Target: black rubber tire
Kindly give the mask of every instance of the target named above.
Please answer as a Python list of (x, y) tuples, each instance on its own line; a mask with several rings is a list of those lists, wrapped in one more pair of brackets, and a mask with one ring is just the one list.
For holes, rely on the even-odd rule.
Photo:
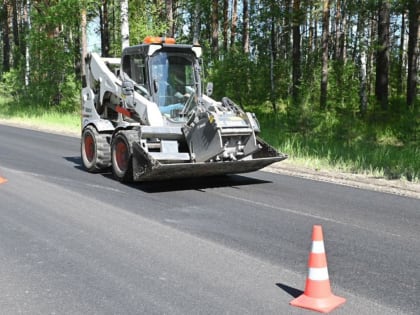
[(99, 172), (104, 170), (108, 168), (111, 164), (111, 156), (110, 145), (107, 138), (109, 138), (109, 134), (103, 134), (98, 132), (95, 127), (90, 125), (85, 128), (82, 133), (81, 144), (81, 157), (83, 165), (86, 170), (90, 172)]
[(113, 136), (111, 144), (111, 162), (113, 174), (116, 179), (122, 182), (132, 182), (133, 180), (132, 148), (132, 144), (138, 137), (138, 132), (133, 130), (120, 130)]

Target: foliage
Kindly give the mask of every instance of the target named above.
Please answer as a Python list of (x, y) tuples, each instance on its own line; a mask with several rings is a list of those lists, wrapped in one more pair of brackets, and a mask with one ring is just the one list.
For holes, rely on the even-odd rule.
[[(137, 21), (131, 24), (130, 33), (130, 39), (134, 44), (138, 44), (142, 42), (145, 37), (151, 34), (164, 35), (167, 26), (165, 21), (161, 21), (159, 18), (159, 10), (156, 5), (150, 2), (146, 2), (138, 0), (130, 1), (130, 21)], [(155, 22), (151, 23), (154, 19)]]
[[(16, 103), (28, 106), (36, 104), (44, 109), (59, 106), (61, 111), (73, 111), (78, 107), (80, 84), (76, 76), (75, 60), (78, 59), (80, 46), (79, 41), (79, 20), (80, 2), (75, 0), (65, 0), (61, 1), (54, 1), (49, 4), (45, 2), (36, 2), (31, 12), (31, 27), (21, 30), (26, 44), (25, 49), (18, 49), (14, 57), (16, 59), (14, 67), (9, 72), (2, 74), (4, 91), (10, 91), (9, 95), (13, 97)], [(30, 67), (30, 72), (26, 69), (25, 60), (26, 56), (31, 57), (27, 61)], [(25, 83), (25, 76), (27, 76), (28, 83)]]
[(222, 60), (215, 62), (213, 67), (210, 70), (208, 80), (214, 82), (214, 96), (216, 99), (220, 99), (225, 96), (228, 96), (240, 105), (253, 105), (257, 104), (256, 96), (254, 93), (256, 90), (257, 81), (254, 76), (256, 68), (256, 65), (242, 54), (234, 50), (232, 50), (226, 54)]
[[(391, 179), (405, 178), (410, 181), (420, 181), (419, 137), (420, 133), (420, 114), (411, 110), (405, 110), (401, 113), (402, 119), (395, 119), (392, 114), (379, 115), (373, 111), (368, 113), (366, 117), (360, 117), (338, 111), (319, 112), (307, 110), (308, 106), (303, 106), (304, 109), (296, 111), (293, 116), (285, 112), (280, 112), (274, 115), (261, 113), (258, 116), (262, 127), (262, 137), (282, 151), (288, 153), (294, 161), (316, 169), (320, 168), (331, 167), (341, 171), (374, 175)], [(392, 100), (392, 105), (398, 108), (398, 100)]]

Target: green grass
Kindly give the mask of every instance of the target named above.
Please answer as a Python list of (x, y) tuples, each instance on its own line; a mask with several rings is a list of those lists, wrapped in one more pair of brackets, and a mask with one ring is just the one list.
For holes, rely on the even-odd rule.
[(51, 130), (74, 132), (80, 131), (80, 113), (76, 112), (70, 113), (66, 112), (62, 112), (58, 109), (47, 109), (41, 106), (25, 106), (14, 103), (11, 99), (3, 98), (0, 97), (0, 119), (8, 121), (12, 123), (17, 123), (28, 126), (42, 127)]
[(262, 126), (262, 137), (269, 143), (290, 156), (292, 163), (318, 170), (333, 170), (356, 174), (363, 174), (375, 177), (389, 179), (401, 179), (420, 183), (420, 164), (419, 125), (416, 120), (412, 130), (403, 130), (408, 126), (400, 123), (390, 123), (383, 125), (362, 123), (356, 119), (351, 123), (340, 121), (326, 123), (327, 127), (323, 127), (318, 124), (307, 126), (307, 130), (297, 130), (296, 126), (291, 127), (287, 117), (280, 114), (260, 115), (259, 119)]

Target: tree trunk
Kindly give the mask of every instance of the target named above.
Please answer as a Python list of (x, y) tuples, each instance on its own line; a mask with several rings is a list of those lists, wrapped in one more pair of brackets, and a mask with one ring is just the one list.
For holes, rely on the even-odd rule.
[[(286, 0), (284, 6), (284, 10), (286, 13), (284, 17), (284, 21), (283, 23), (285, 27), (285, 31), (281, 33), (281, 40), (283, 44), (284, 48), (284, 57), (286, 60), (290, 60), (291, 56), (291, 52), (293, 52), (292, 42), (293, 42), (291, 33), (288, 28), (291, 28), (293, 23), (292, 16), (291, 11), (292, 13), (292, 0)], [(273, 5), (270, 10), (274, 10), (275, 6)]]
[(122, 49), (123, 49), (129, 46), (129, 30), (128, 11), (128, 0), (121, 0), (121, 33)]
[(9, 5), (7, 0), (3, 0), (3, 14), (2, 18), (3, 24), (3, 29), (2, 33), (3, 37), (3, 72), (8, 72), (10, 69), (10, 54), (11, 50), (10, 41), (10, 37), (9, 16)]
[[(13, 39), (15, 47), (19, 47), (20, 42), (19, 33), (18, 14), (17, 0), (12, 0), (13, 19), (12, 23), (13, 33)], [(15, 60), (15, 66), (17, 66), (16, 64), (17, 60)]]
[(322, 65), (321, 78), (320, 101), (320, 109), (326, 109), (327, 105), (327, 99), (328, 77), (328, 50), (329, 28), (329, 19), (330, 13), (329, 0), (323, 0), (323, 8), (322, 31)]
[(166, 20), (168, 24), (167, 29), (166, 36), (170, 37), (174, 37), (174, 24), (173, 5), (173, 1), (171, 0), (167, 0), (165, 1), (166, 15)]
[(308, 55), (312, 54), (314, 51), (314, 25), (313, 27), (314, 21), (314, 15), (311, 9), (310, 13), (308, 29)]
[(218, 0), (212, 0), (212, 21), (211, 25), (212, 33), (211, 44), (213, 59), (218, 59), (218, 38), (219, 34), (218, 13)]
[(347, 48), (348, 42), (347, 44), (348, 21), (350, 25), (351, 23), (351, 16), (345, 14), (347, 8), (345, 3), (344, 5), (343, 3), (342, 23), (342, 30), (340, 38), (340, 54), (343, 65), (347, 63)]
[(229, 20), (228, 16), (229, 6), (229, 0), (223, 0), (223, 28), (222, 32), (223, 38), (223, 48), (224, 52), (227, 52), (228, 50), (228, 36)]
[(275, 112), (277, 111), (276, 100), (275, 78), (275, 74), (274, 67), (275, 63), (276, 51), (275, 36), (276, 38), (275, 29), (275, 25), (274, 18), (272, 18), (271, 24), (270, 45), (270, 100), (272, 104), (273, 110)]
[[(372, 93), (374, 80), (375, 72), (373, 71), (375, 63), (375, 50), (373, 49), (369, 49), (368, 54), (367, 66), (368, 84), (368, 94), (371, 95)], [(369, 18), (370, 24), (370, 36), (368, 45), (371, 47), (375, 45), (374, 44), (376, 40), (378, 27), (377, 26), (377, 17), (375, 13), (371, 11), (370, 20)]]
[(390, 5), (389, 0), (382, 0), (379, 2), (378, 15), (378, 41), (376, 59), (376, 77), (375, 94), (377, 99), (381, 106), (382, 110), (388, 110), (388, 100), (389, 62), (389, 56), (390, 38), (389, 34), (390, 22)]
[(360, 67), (359, 74), (360, 86), (359, 90), (360, 102), (359, 110), (363, 117), (367, 111), (367, 69), (366, 64), (367, 66), (367, 60), (366, 53), (363, 49), (360, 53), (359, 66)]
[(102, 0), (101, 25), (101, 46), (102, 56), (105, 57), (109, 57), (110, 51), (110, 43), (109, 22), (108, 0)]
[(420, 13), (420, 7), (417, 0), (409, 0), (409, 30), (408, 53), (408, 66), (407, 89), (407, 103), (408, 107), (414, 107), (415, 102), (417, 93), (417, 84), (418, 66), (419, 48), (418, 39), (419, 35)]
[(238, 19), (238, 15), (237, 11), (238, 7), (238, 3), (237, 0), (233, 0), (232, 3), (232, 18), (231, 33), (231, 37), (230, 41), (231, 47), (234, 47), (236, 39), (236, 34)]
[[(29, 40), (26, 40), (25, 43), (25, 86), (28, 87), (30, 83), (30, 53)], [(30, 13), (30, 0), (27, 0), (25, 5), (24, 6), (24, 18), (25, 32), (29, 33), (31, 28)]]
[(86, 32), (87, 24), (87, 17), (86, 8), (84, 7), (85, 3), (86, 2), (83, 2), (83, 6), (81, 14), (81, 71), (82, 83), (82, 87), (86, 87), (86, 66), (87, 46), (87, 30)]
[(158, 10), (158, 15), (160, 23), (161, 22), (167, 22), (165, 21), (166, 17), (166, 7), (164, 1), (165, 0), (154, 0), (153, 2), (155, 6), (156, 10)]
[(293, 24), (292, 28), (293, 38), (292, 76), (292, 96), (295, 103), (297, 103), (299, 96), (299, 92), (301, 80), (301, 69), (300, 65), (301, 53), (301, 43), (300, 24), (301, 16), (300, 7), (300, 0), (295, 0), (293, 6)]
[(319, 25), (318, 17), (315, 13), (315, 17), (313, 23), (313, 30), (314, 28), (313, 37), (313, 41), (314, 45), (313, 50), (316, 52), (320, 51), (319, 50), (318, 29)]
[(305, 69), (303, 72), (305, 77), (304, 80), (312, 80), (314, 71), (314, 61), (318, 59), (316, 56), (316, 42), (315, 35), (316, 19), (316, 15), (314, 11), (314, 4), (310, 3), (308, 8), (309, 10), (307, 19), (308, 27), (307, 25), (308, 32), (306, 52), (305, 65)]
[(201, 10), (200, 3), (198, 0), (195, 5), (194, 12), (194, 25), (192, 26), (193, 28), (193, 42), (194, 44), (198, 44), (200, 39), (201, 21), (200, 14), (201, 16)]
[(404, 73), (404, 55), (405, 37), (404, 35), (406, 31), (406, 14), (404, 9), (401, 15), (400, 43), (399, 47), (398, 62), (398, 73), (397, 88), (397, 92), (400, 96), (403, 92), (403, 83), (405, 78)]
[(249, 28), (250, 28), (249, 9), (249, 5), (248, 0), (243, 0), (243, 50), (244, 54), (248, 54), (249, 52), (250, 42), (249, 44), (250, 39)]
[(335, 24), (335, 45), (334, 49), (335, 53), (335, 59), (337, 60), (341, 60), (341, 52), (340, 45), (342, 33), (341, 25), (342, 21), (341, 2), (341, 0), (336, 0)]
[(367, 37), (366, 31), (364, 23), (365, 23), (365, 18), (364, 13), (360, 12), (358, 17), (357, 30), (357, 39), (359, 50), (358, 60), (359, 70), (359, 102), (360, 100), (359, 107), (359, 111), (363, 117), (367, 111), (367, 56), (366, 52), (368, 48)]

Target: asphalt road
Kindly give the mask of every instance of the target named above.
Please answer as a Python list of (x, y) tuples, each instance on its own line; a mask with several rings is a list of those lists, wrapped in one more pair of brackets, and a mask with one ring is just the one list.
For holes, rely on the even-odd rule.
[(8, 180), (0, 185), (0, 314), (308, 314), (312, 312), (290, 306), (288, 302), (304, 290), (311, 239), (312, 226), (319, 223), (323, 227), (330, 279), (334, 293), (347, 299), (345, 304), (332, 312), (338, 314), (420, 314), (420, 200), (263, 172), (215, 178), (125, 185), (115, 181), (109, 173), (90, 174), (82, 170), (79, 154), (79, 139), (0, 125), (0, 177)]

